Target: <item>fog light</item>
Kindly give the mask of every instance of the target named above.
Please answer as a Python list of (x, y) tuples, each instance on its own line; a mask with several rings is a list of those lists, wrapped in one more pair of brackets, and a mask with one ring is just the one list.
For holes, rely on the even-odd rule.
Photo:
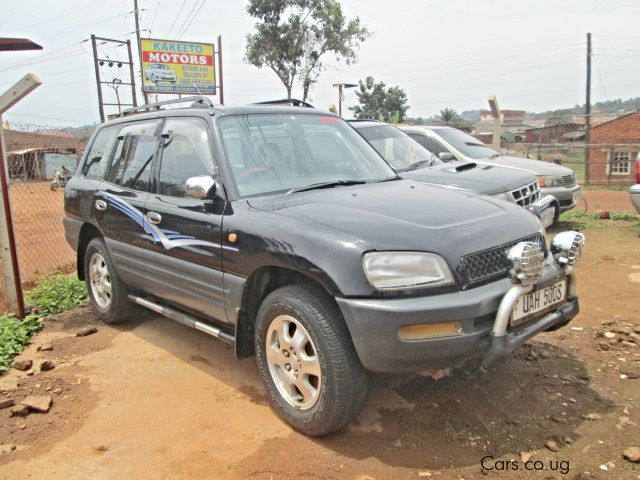
[(439, 322), (441, 323), (436, 323), (412, 325), (403, 326), (398, 329), (397, 333), (399, 338), (403, 340), (421, 340), (441, 337), (454, 336), (462, 334), (462, 330), (460, 322)]
[(515, 276), (524, 286), (533, 285), (541, 277), (543, 268), (544, 259), (544, 255), (539, 245), (532, 242), (520, 242), (510, 249), (507, 255), (513, 264), (513, 269)]
[(580, 258), (585, 241), (585, 236), (581, 233), (573, 231), (560, 232), (555, 236), (551, 243), (551, 252), (560, 264), (574, 265)]

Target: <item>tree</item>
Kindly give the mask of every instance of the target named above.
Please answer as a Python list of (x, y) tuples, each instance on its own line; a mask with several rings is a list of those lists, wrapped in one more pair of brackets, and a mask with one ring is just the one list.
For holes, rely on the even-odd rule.
[(387, 122), (391, 120), (395, 123), (399, 123), (404, 121), (408, 109), (407, 102), (407, 98), (405, 92), (397, 86), (387, 88), (384, 82), (375, 83), (374, 77), (368, 76), (365, 81), (359, 80), (359, 89), (355, 91), (359, 104), (354, 107), (350, 107), (357, 119), (376, 119)]
[(357, 60), (357, 51), (361, 43), (371, 35), (361, 23), (359, 17), (348, 21), (343, 14), (340, 3), (336, 0), (249, 0), (246, 12), (259, 20), (255, 25), (255, 33), (247, 35), (246, 57), (245, 61), (260, 68), (266, 66), (272, 69), (286, 88), (287, 99), (290, 100), (293, 87), (296, 81), (302, 82), (303, 100), (307, 100), (311, 88), (325, 67), (323, 62), (327, 53), (333, 53), (336, 59), (349, 65)]
[(448, 126), (455, 125), (459, 123), (461, 119), (455, 109), (449, 108), (440, 109), (440, 113), (437, 117), (439, 121), (443, 124)]

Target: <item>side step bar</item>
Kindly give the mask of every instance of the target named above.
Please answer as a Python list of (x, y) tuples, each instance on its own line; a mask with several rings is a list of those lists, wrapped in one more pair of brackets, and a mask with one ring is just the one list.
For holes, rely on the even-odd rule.
[(179, 311), (170, 308), (137, 296), (129, 295), (128, 299), (132, 302), (151, 310), (186, 326), (203, 332), (231, 345), (235, 345), (235, 337), (224, 331), (207, 323), (201, 321), (196, 318)]

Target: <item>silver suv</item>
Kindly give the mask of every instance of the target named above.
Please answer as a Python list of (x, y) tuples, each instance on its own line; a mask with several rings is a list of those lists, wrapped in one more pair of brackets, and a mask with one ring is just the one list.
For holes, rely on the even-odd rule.
[(547, 162), (519, 157), (504, 156), (499, 153), (472, 136), (460, 130), (451, 127), (439, 126), (409, 126), (400, 129), (435, 154), (448, 151), (460, 160), (512, 168), (531, 172), (536, 175), (541, 188), (542, 195), (550, 195), (557, 198), (561, 213), (574, 208), (580, 195), (580, 188), (577, 183), (574, 172), (569, 168)]

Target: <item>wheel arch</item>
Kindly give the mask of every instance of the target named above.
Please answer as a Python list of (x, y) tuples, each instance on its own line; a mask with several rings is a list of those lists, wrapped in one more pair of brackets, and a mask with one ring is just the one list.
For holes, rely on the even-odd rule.
[(85, 280), (84, 267), (84, 259), (87, 246), (92, 239), (103, 236), (96, 226), (90, 223), (83, 223), (78, 236), (77, 261), (76, 259), (77, 267), (77, 275), (80, 280)]
[(257, 268), (250, 274), (243, 286), (240, 304), (237, 316), (235, 331), (236, 344), (235, 342), (236, 356), (241, 359), (250, 357), (254, 355), (254, 327), (258, 310), (264, 299), (268, 294), (279, 288), (290, 285), (306, 285), (320, 291), (332, 299), (340, 293), (336, 285), (328, 279), (321, 280), (302, 271), (287, 267), (272, 265), (265, 265)]

